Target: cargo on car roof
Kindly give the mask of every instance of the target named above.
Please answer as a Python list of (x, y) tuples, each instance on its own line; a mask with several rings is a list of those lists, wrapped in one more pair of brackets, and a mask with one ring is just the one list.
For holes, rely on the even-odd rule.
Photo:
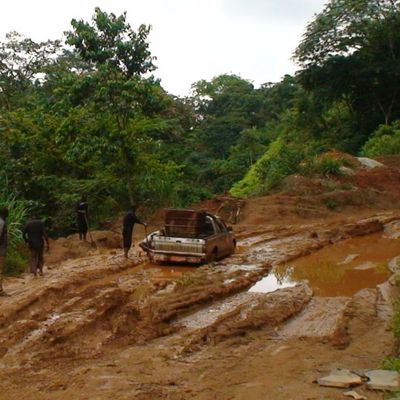
[(183, 237), (192, 238), (197, 237), (203, 233), (205, 229), (207, 211), (202, 210), (180, 209), (165, 209), (165, 232), (167, 236), (174, 237)]
[(217, 260), (233, 253), (236, 245), (236, 240), (231, 227), (227, 227), (223, 220), (218, 217), (204, 210), (182, 209), (165, 209), (164, 216), (164, 227), (150, 234), (139, 244), (142, 249), (146, 251), (150, 259), (154, 262), (182, 262), (199, 265), (203, 263)]

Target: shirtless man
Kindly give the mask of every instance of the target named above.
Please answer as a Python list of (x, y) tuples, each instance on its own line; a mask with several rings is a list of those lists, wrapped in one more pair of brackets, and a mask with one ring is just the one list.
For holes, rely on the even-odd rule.
[(29, 221), (28, 221), (23, 230), (23, 237), (28, 246), (31, 253), (30, 267), (30, 271), (36, 278), (38, 270), (40, 275), (43, 275), (43, 269), (44, 259), (43, 255), (44, 251), (44, 244), (46, 241), (46, 251), (49, 251), (49, 243), (47, 234), (45, 228), (44, 224), (40, 219), (35, 218)]

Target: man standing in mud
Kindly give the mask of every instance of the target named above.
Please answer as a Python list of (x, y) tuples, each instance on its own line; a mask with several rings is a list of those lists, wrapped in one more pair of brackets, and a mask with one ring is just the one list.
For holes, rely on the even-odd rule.
[(5, 262), (7, 250), (8, 240), (7, 223), (8, 213), (8, 209), (3, 207), (0, 211), (0, 296), (5, 296), (6, 294), (3, 288), (3, 271), (5, 266)]
[(28, 221), (23, 230), (23, 237), (28, 246), (31, 253), (30, 267), (30, 271), (36, 278), (38, 270), (40, 275), (43, 275), (44, 254), (44, 244), (46, 241), (46, 251), (49, 251), (49, 243), (48, 238), (43, 221), (36, 218), (31, 219), (33, 220)]
[(86, 196), (82, 195), (80, 203), (79, 201), (76, 206), (77, 220), (78, 231), (79, 235), (79, 239), (82, 240), (86, 241), (86, 236), (88, 231), (89, 225), (89, 213), (87, 200)]
[(144, 226), (148, 225), (144, 223), (139, 220), (139, 219), (136, 215), (136, 206), (132, 206), (130, 210), (126, 213), (123, 219), (123, 229), (122, 233), (123, 237), (123, 242), (124, 254), (125, 258), (128, 258), (128, 253), (132, 245), (132, 235), (135, 222)]

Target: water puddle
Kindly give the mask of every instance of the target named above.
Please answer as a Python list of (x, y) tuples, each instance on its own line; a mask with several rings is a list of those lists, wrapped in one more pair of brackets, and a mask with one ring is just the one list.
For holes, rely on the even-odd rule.
[(297, 282), (291, 280), (289, 276), (280, 278), (276, 275), (274, 269), (268, 276), (259, 281), (253, 286), (250, 288), (249, 292), (260, 293), (268, 293), (276, 291), (276, 290), (295, 286)]
[(151, 274), (151, 279), (154, 281), (166, 281), (175, 280), (180, 278), (184, 275), (196, 271), (196, 267), (174, 266), (160, 266), (156, 264), (147, 263), (144, 268), (147, 272), (148, 270)]
[(267, 293), (286, 287), (290, 287), (303, 280), (307, 280), (313, 289), (316, 296), (328, 297), (341, 296), (350, 296), (365, 288), (372, 288), (388, 279), (390, 272), (387, 266), (388, 262), (400, 254), (400, 240), (387, 238), (380, 233), (343, 241), (324, 248), (312, 254), (292, 261), (286, 264), (275, 267), (268, 276), (260, 281), (249, 290), (253, 292), (260, 292)]

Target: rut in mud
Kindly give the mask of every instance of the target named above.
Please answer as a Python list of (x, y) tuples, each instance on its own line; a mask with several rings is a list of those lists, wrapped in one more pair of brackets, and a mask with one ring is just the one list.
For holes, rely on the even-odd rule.
[[(218, 353), (236, 341), (239, 345), (236, 357), (247, 349), (271, 341), (282, 344), (268, 348), (276, 355), (269, 360), (284, 354), (288, 342), (302, 338), (311, 338), (314, 344), (329, 342), (332, 348), (350, 349), (358, 336), (368, 336), (368, 324), (377, 323), (377, 331), (388, 354), (392, 348), (391, 333), (385, 331), (391, 312), (389, 297), (391, 286), (386, 281), (390, 274), (381, 266), (393, 256), (400, 254), (398, 241), (390, 250), (385, 241), (395, 240), (383, 237), (397, 234), (398, 215), (387, 213), (362, 220), (290, 226), (276, 230), (260, 229), (239, 235), (240, 252), (218, 263), (197, 268), (163, 268), (146, 263), (144, 259), (136, 258), (126, 262), (119, 254), (99, 255), (63, 262), (47, 272), (46, 276), (35, 281), (28, 278), (15, 280), (8, 286), (11, 297), (2, 301), (0, 321), (0, 373), (4, 382), (1, 388), (8, 398), (22, 394), (25, 387), (32, 386), (34, 397), (45, 393), (48, 398), (71, 398), (83, 388), (88, 388), (87, 398), (107, 398), (107, 394), (116, 398), (185, 398), (192, 397), (208, 399), (204, 384), (196, 378), (191, 389), (184, 378), (191, 380), (189, 372), (179, 375), (180, 365), (199, 363), (198, 368), (210, 368), (219, 371), (229, 358), (209, 366), (209, 360), (214, 360)], [(337, 251), (339, 258), (328, 262), (344, 271), (342, 278), (349, 270), (368, 275), (367, 281), (347, 293), (321, 293), (321, 281), (313, 282), (313, 275), (304, 273), (303, 263), (313, 265), (313, 256), (318, 261), (318, 254), (343, 245), (351, 248)], [(373, 266), (363, 259), (361, 244), (366, 236), (366, 243), (383, 241), (388, 252)], [(274, 276), (276, 287), (263, 289), (263, 283)], [(37, 383), (45, 370), (50, 377), (45, 385)], [(225, 398), (231, 398), (214, 386), (212, 390)], [(146, 365), (154, 369), (149, 378)], [(23, 370), (24, 377), (21, 385), (20, 376)], [(236, 376), (241, 368), (231, 372)], [(71, 382), (66, 375), (75, 377)]]

